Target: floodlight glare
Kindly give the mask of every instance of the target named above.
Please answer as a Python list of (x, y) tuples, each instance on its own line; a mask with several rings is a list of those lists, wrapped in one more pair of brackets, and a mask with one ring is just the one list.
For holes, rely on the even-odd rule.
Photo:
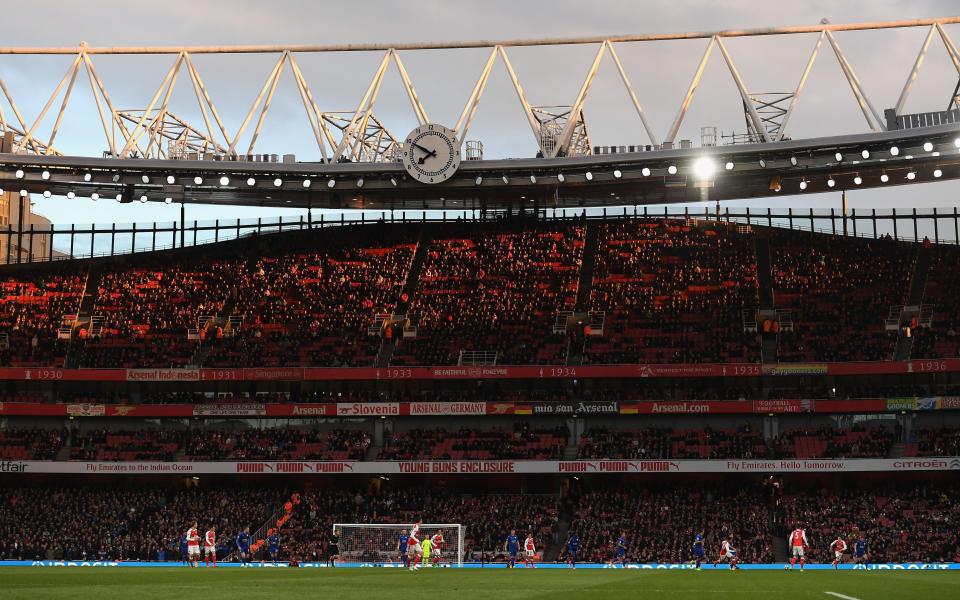
[(705, 156), (699, 158), (694, 162), (693, 167), (694, 173), (699, 180), (708, 180), (712, 178), (716, 172), (717, 166), (715, 162), (710, 158)]

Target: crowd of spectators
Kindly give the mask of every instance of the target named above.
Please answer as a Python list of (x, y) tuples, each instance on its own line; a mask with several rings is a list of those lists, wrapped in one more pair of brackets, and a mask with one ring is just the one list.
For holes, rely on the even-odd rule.
[(275, 488), (180, 489), (176, 491), (162, 488), (117, 488), (109, 486), (83, 487), (25, 487), (5, 486), (0, 489), (0, 558), (31, 560), (180, 560), (180, 536), (197, 520), (204, 531), (211, 525), (217, 525), (222, 557), (232, 545), (238, 531), (247, 524), (257, 528), (282, 505), (283, 491)]
[(778, 512), (778, 535), (785, 540), (789, 531), (796, 526), (805, 527), (810, 544), (809, 555), (813, 561), (823, 563), (832, 561), (829, 544), (839, 536), (844, 538), (849, 546), (862, 535), (869, 544), (869, 562), (939, 562), (960, 560), (960, 538), (957, 527), (960, 517), (960, 503), (955, 502), (960, 489), (955, 485), (905, 485), (892, 482), (878, 489), (865, 489), (857, 485), (841, 489), (823, 489), (783, 496)]
[(950, 456), (960, 456), (960, 428), (936, 427), (938, 428), (922, 428), (913, 432), (912, 438), (906, 445), (904, 455), (928, 457), (933, 456), (941, 457)]
[(749, 563), (772, 562), (774, 558), (773, 531), (770, 510), (762, 492), (752, 487), (738, 489), (709, 486), (672, 486), (663, 488), (628, 488), (586, 492), (577, 499), (575, 515), (569, 530), (578, 534), (584, 549), (578, 560), (586, 562), (610, 561), (613, 557), (613, 546), (622, 531), (626, 532), (627, 558), (630, 562), (688, 562), (693, 560), (692, 545), (695, 534), (703, 532), (708, 557), (717, 557), (723, 537), (731, 534), (741, 562)]
[(746, 459), (761, 458), (768, 455), (768, 449), (760, 432), (755, 431), (748, 424), (738, 429), (714, 429), (708, 426), (702, 429), (690, 430), (651, 427), (637, 430), (604, 428), (591, 428), (582, 435), (579, 442), (578, 459), (727, 459), (731, 458)]
[(0, 427), (0, 459), (17, 460), (54, 460), (67, 441), (68, 433), (66, 429), (50, 429), (34, 427)]
[(913, 340), (912, 357), (919, 358), (935, 359), (960, 357), (960, 308), (957, 304), (960, 293), (960, 278), (956, 278), (956, 269), (960, 261), (960, 250), (954, 246), (937, 246), (929, 250), (932, 253), (924, 292), (923, 305), (929, 306), (930, 316), (929, 326), (923, 325), (918, 318), (911, 329)]
[(182, 432), (167, 430), (115, 430), (100, 429), (74, 435), (70, 452), (70, 460), (121, 461), (174, 461), (181, 447), (183, 436)]
[[(393, 488), (377, 479), (360, 488), (319, 487), (296, 493), (279, 486), (201, 488), (195, 485), (172, 488), (95, 486), (0, 487), (0, 559), (43, 560), (181, 560), (180, 536), (196, 520), (202, 532), (216, 525), (220, 560), (232, 553), (237, 533), (246, 525), (255, 533), (274, 524), (270, 521), (290, 500), (290, 517), (281, 530), (280, 558), (315, 562), (327, 558), (333, 523), (459, 523), (465, 527), (465, 561), (503, 561), (503, 543), (510, 530), (533, 533), (542, 556), (564, 561), (558, 523), (569, 518), (569, 531), (578, 533), (583, 549), (578, 559), (583, 562), (611, 560), (614, 541), (625, 531), (628, 562), (686, 562), (692, 560), (692, 542), (696, 533), (704, 533), (708, 558), (714, 558), (722, 540), (730, 535), (743, 563), (773, 562), (776, 548), (786, 551), (786, 533), (796, 525), (806, 529), (809, 541), (808, 558), (814, 562), (830, 562), (829, 543), (839, 535), (850, 543), (862, 535), (869, 542), (871, 562), (937, 562), (960, 559), (960, 541), (955, 524), (960, 517), (956, 486), (930, 483), (863, 485), (772, 494), (761, 485), (690, 484), (581, 490), (577, 485), (560, 494), (512, 494), (446, 490), (442, 486)], [(382, 535), (380, 548), (366, 549), (380, 559), (394, 560), (399, 527)], [(341, 559), (359, 558), (344, 539), (341, 545)], [(453, 531), (446, 531), (448, 543), (454, 540)]]
[[(571, 441), (568, 427), (553, 420), (540, 424), (517, 421), (509, 425), (418, 428), (393, 432), (385, 427), (382, 447), (373, 448), (373, 426), (356, 424), (351, 429), (290, 426), (224, 429), (221, 422), (158, 429), (147, 424), (87, 430), (59, 428), (0, 427), (0, 459), (26, 460), (145, 461), (342, 460), (562, 460)], [(744, 419), (735, 427), (666, 425), (637, 428), (630, 426), (591, 426), (575, 440), (577, 458), (595, 460), (687, 459), (691, 460), (825, 458), (884, 458), (901, 456), (893, 451), (901, 441), (902, 456), (960, 456), (960, 428), (917, 425), (907, 437), (900, 428), (858, 424), (841, 426), (834, 424), (789, 429), (767, 442), (751, 420)], [(790, 428), (789, 418), (782, 425)]]
[[(92, 267), (80, 262), (9, 274), (0, 284), (0, 364), (19, 366), (174, 367), (372, 366), (383, 347), (395, 366), (459, 363), (462, 352), (496, 352), (498, 364), (639, 363), (759, 362), (761, 335), (744, 327), (755, 318), (761, 282), (756, 253), (758, 235), (769, 240), (770, 284), (775, 308), (790, 313), (793, 328), (772, 324), (782, 362), (891, 360), (899, 333), (884, 329), (891, 307), (905, 304), (919, 245), (887, 239), (864, 239), (740, 225), (664, 219), (612, 219), (599, 223), (593, 265), (584, 265), (587, 222), (514, 220), (417, 226), (381, 223), (249, 238), (186, 254), (148, 254), (112, 259)], [(950, 274), (960, 255), (955, 247), (933, 246), (923, 302), (932, 317), (910, 323), (914, 358), (943, 358), (960, 356), (960, 318), (954, 302), (960, 291)], [(560, 311), (574, 311), (580, 291), (588, 310), (604, 313), (602, 334), (584, 330), (554, 333)], [(64, 317), (78, 314), (89, 274), (95, 325), (72, 326)], [(376, 316), (393, 314), (400, 306), (409, 318), (411, 337), (401, 336), (399, 326), (383, 324)], [(426, 244), (424, 260), (409, 283), (418, 244)], [(72, 341), (57, 339), (60, 326), (72, 327)], [(590, 295), (578, 288), (589, 275)]]
[(897, 333), (885, 331), (885, 323), (891, 306), (905, 304), (917, 251), (917, 245), (886, 239), (873, 240), (769, 229), (771, 275), (776, 308), (791, 312), (792, 332), (782, 328), (779, 333), (779, 360), (783, 362), (892, 360)]
[(203, 254), (175, 261), (163, 255), (119, 261), (101, 274), (94, 311), (105, 319), (98, 336), (81, 335), (76, 350), (81, 365), (87, 367), (168, 367), (202, 363), (207, 366), (260, 367), (318, 364), (328, 366), (372, 366), (381, 340), (367, 333), (377, 313), (391, 312), (399, 298), (416, 245), (407, 230), (382, 226), (333, 228), (319, 236), (300, 233), (245, 241), (243, 248), (221, 248), (211, 256)]
[(890, 456), (890, 452), (897, 440), (895, 432), (883, 427), (873, 427), (857, 426), (847, 429), (840, 429), (825, 426), (815, 429), (795, 429), (783, 433), (772, 443), (773, 453), (777, 458), (885, 458)]
[(754, 311), (758, 304), (757, 270), (752, 231), (725, 225), (700, 225), (668, 220), (658, 221), (623, 220), (603, 223), (597, 249), (590, 304), (591, 310), (605, 312), (602, 336), (585, 335), (584, 360), (590, 363), (632, 363), (758, 362), (760, 348), (758, 334), (743, 331), (743, 310)]
[(0, 364), (10, 366), (62, 366), (67, 346), (58, 339), (58, 330), (64, 323), (64, 317), (76, 316), (82, 300), (85, 281), (82, 268), (78, 266), (58, 266), (31, 272), (21, 272), (6, 275), (0, 282)]
[(566, 357), (566, 337), (552, 332), (557, 312), (574, 309), (583, 253), (585, 228), (582, 224), (545, 223), (536, 227), (507, 222), (495, 225), (474, 226), (462, 225), (447, 227), (432, 239), (409, 310), (412, 324), (417, 328), (416, 339), (401, 339), (391, 364), (400, 365), (458, 364), (461, 352), (497, 352), (497, 364), (564, 364)]
[(358, 429), (350, 430), (343, 429), (319, 430), (292, 428), (272, 428), (266, 429), (232, 430), (206, 430), (189, 432), (184, 447), (184, 459), (201, 461), (238, 460), (363, 460), (372, 439), (367, 431)]
[(386, 438), (379, 459), (384, 460), (477, 460), (500, 459), (531, 460), (556, 460), (562, 458), (564, 449), (568, 443), (569, 431), (563, 426), (544, 428), (531, 427), (528, 423), (516, 423), (512, 431), (496, 428), (481, 430), (462, 427), (456, 430), (448, 430), (444, 428), (428, 429), (417, 429), (393, 434)]

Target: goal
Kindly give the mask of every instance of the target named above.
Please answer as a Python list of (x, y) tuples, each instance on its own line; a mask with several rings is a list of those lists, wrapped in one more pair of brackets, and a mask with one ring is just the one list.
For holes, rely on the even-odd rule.
[[(380, 566), (396, 566), (402, 564), (402, 556), (398, 549), (398, 543), (401, 531), (405, 529), (409, 532), (414, 524), (365, 524), (335, 523), (332, 530), (339, 539), (339, 563), (362, 563)], [(440, 565), (462, 567), (464, 552), (464, 538), (465, 528), (460, 524), (421, 524), (419, 537), (421, 541), (440, 533), (444, 539), (444, 545), (440, 550)], [(431, 558), (435, 556), (432, 551)]]

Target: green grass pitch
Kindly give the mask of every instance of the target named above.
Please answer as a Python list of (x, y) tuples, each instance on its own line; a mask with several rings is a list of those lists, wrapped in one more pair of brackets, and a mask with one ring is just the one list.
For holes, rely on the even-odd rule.
[(126, 598), (141, 600), (181, 598), (226, 599), (319, 598), (371, 600), (414, 597), (473, 598), (493, 600), (561, 598), (571, 600), (638, 598), (688, 599), (708, 600), (712, 594), (723, 594), (728, 598), (793, 600), (798, 599), (834, 600), (846, 597), (862, 600), (897, 600), (919, 598), (960, 598), (960, 573), (923, 571), (833, 572), (726, 571), (550, 570), (525, 571), (487, 570), (445, 570), (410, 572), (403, 570), (355, 569), (252, 569), (190, 570), (186, 568), (124, 568), (120, 569), (76, 568), (0, 568), (0, 596), (3, 600), (26, 599), (68, 599), (72, 600)]

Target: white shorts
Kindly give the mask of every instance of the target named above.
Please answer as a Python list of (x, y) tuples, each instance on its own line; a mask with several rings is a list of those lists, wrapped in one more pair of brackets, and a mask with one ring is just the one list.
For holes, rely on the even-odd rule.
[(200, 554), (200, 547), (198, 546), (188, 546), (188, 556), (199, 556)]
[(535, 556), (535, 550), (526, 550), (526, 556), (529, 558), (534, 558)]
[(835, 557), (838, 561), (842, 559), (843, 553), (842, 551), (835, 551)]
[(422, 547), (418, 544), (408, 546), (408, 555), (411, 556), (422, 555), (423, 551)]
[(216, 548), (213, 546), (205, 546), (204, 549), (204, 554), (207, 555), (215, 555), (216, 553)]
[(792, 556), (795, 557), (803, 558), (804, 556), (804, 550), (803, 546), (792, 546)]

